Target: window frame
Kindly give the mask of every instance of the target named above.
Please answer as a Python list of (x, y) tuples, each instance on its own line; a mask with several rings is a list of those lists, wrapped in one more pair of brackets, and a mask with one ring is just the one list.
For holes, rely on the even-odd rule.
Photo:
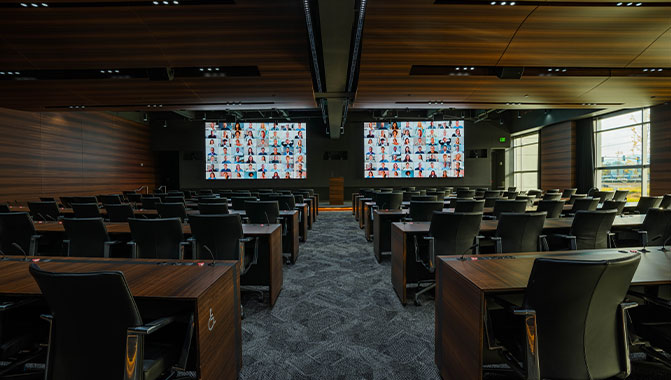
[[(538, 189), (540, 181), (540, 130), (536, 130), (531, 132), (518, 135), (512, 137), (512, 156), (513, 160), (512, 171), (512, 181), (518, 191), (529, 190), (527, 189), (522, 189), (516, 180), (518, 174), (529, 174), (534, 173), (536, 174), (535, 187), (531, 187), (528, 189)], [(517, 161), (516, 158), (516, 150), (525, 147), (531, 146), (536, 145), (536, 170), (516, 170)], [(536, 135), (536, 142), (516, 145), (516, 141), (523, 139), (532, 135)]]

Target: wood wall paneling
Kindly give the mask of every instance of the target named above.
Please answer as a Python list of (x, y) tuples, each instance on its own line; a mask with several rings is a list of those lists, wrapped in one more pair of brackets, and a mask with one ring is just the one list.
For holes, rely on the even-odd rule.
[(130, 121), (108, 113), (99, 112), (37, 113), (0, 109), (0, 186), (0, 202), (37, 200), (41, 196), (114, 193), (137, 188), (143, 184), (153, 189), (155, 182), (153, 155), (150, 148), (150, 128), (144, 124)]
[(650, 165), (650, 195), (661, 195), (671, 193), (671, 149), (668, 148), (671, 141), (671, 108), (668, 104), (651, 108), (650, 115), (651, 128), (650, 133), (651, 164)]
[(540, 133), (540, 187), (543, 189), (559, 188), (560, 189), (576, 187), (576, 135), (575, 122), (568, 121), (543, 128)]

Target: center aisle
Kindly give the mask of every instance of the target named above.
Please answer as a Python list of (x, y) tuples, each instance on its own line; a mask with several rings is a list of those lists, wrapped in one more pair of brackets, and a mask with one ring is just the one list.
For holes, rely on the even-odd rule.
[(310, 233), (308, 241), (300, 246), (300, 257), (294, 266), (284, 266), (284, 285), (275, 306), (271, 309), (252, 294), (243, 296), (246, 316), (242, 322), (243, 334), (243, 365), (239, 379), (439, 379), (434, 362), (434, 303), (427, 298), (421, 307), (401, 305), (391, 286), (390, 262), (387, 257), (380, 265), (374, 260), (372, 244), (367, 243), (350, 212), (322, 212)]

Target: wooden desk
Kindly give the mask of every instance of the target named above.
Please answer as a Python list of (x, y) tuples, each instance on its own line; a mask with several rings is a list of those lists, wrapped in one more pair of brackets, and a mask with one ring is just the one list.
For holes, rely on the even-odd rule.
[[(270, 295), (269, 300), (271, 306), (274, 305), (282, 287), (283, 279), (282, 265), (283, 265), (282, 245), (281, 224), (275, 224), (265, 225), (261, 224), (243, 224), (243, 232), (246, 237), (259, 237), (259, 253), (257, 265), (252, 266), (241, 280), (243, 285), (247, 285), (268, 286)], [(36, 222), (35, 227), (38, 233), (65, 233), (63, 225), (57, 222)], [(105, 223), (108, 233), (112, 235), (117, 234), (130, 235), (130, 228), (128, 223)], [(191, 229), (189, 224), (183, 224), (183, 233), (186, 235), (191, 235)]]
[(308, 222), (309, 216), (308, 205), (305, 203), (297, 203), (296, 208), (299, 212), (299, 233), (300, 241), (304, 242), (307, 240), (308, 230)]
[(367, 198), (362, 196), (358, 198), (357, 203), (358, 204), (357, 209), (358, 216), (357, 220), (359, 221), (359, 226), (362, 230), (364, 228), (364, 224), (365, 220), (363, 215), (364, 213), (364, 203), (372, 201), (372, 198)]
[(312, 229), (312, 225), (314, 221), (314, 199), (310, 197), (304, 197), (304, 203), (307, 204), (307, 216), (308, 214), (307, 221), (307, 227), (308, 229)]
[(407, 210), (374, 210), (373, 236), (374, 246), (374, 254), (377, 261), (381, 263), (382, 253), (391, 251), (391, 223), (402, 221), (400, 220), (408, 214)]
[[(287, 231), (285, 236), (283, 233), (282, 246), (283, 252), (290, 254), (292, 264), (295, 263), (299, 255), (299, 210), (280, 210), (280, 216), (283, 220), (283, 224), (287, 226)], [(246, 213), (244, 210), (229, 210), (230, 213), (235, 213), (245, 217)]]
[(355, 217), (355, 220), (358, 220), (358, 216), (357, 212), (358, 206), (358, 198), (362, 196), (356, 192), (352, 193), (352, 212)]
[[(434, 276), (420, 264), (415, 261), (414, 236), (422, 237), (428, 234), (430, 222), (396, 222), (391, 224), (391, 268), (392, 284), (397, 295), (404, 305), (407, 301), (407, 283), (415, 283), (419, 279), (430, 279)], [(613, 229), (635, 228), (641, 225), (646, 215), (628, 215), (614, 218)], [(544, 231), (548, 233), (555, 233), (570, 230), (573, 218), (545, 219)], [(480, 235), (493, 235), (496, 231), (499, 220), (481, 220)], [(453, 254), (461, 254), (460, 251)]]
[[(196, 367), (197, 377), (204, 380), (237, 379), (242, 364), (242, 347), (240, 313), (240, 287), (239, 264), (235, 261), (217, 261), (216, 266), (196, 265), (197, 261), (182, 261), (191, 265), (157, 265), (161, 260), (145, 260), (45, 257), (38, 257), (38, 265), (44, 270), (62, 272), (120, 271), (125, 274), (132, 296), (143, 299), (158, 299), (177, 304), (192, 311), (196, 325), (195, 333)], [(0, 261), (0, 294), (16, 296), (32, 296), (41, 294), (40, 290), (28, 270), (29, 262), (15, 258)], [(210, 330), (208, 323), (211, 315), (216, 321)]]
[[(442, 256), (437, 259), (436, 280), (435, 327), (435, 361), (444, 380), (482, 379), (484, 323), (483, 322), (486, 310), (486, 296), (500, 292), (523, 291), (526, 287), (534, 260), (537, 256), (588, 259), (602, 259), (624, 255), (616, 249), (602, 250), (541, 252), (507, 255), (513, 258), (504, 259), (459, 261), (456, 256)], [(632, 285), (648, 285), (671, 284), (671, 254), (657, 251), (659, 247), (647, 248), (652, 252), (641, 254), (641, 261), (632, 281)], [(504, 255), (491, 255), (498, 258)]]

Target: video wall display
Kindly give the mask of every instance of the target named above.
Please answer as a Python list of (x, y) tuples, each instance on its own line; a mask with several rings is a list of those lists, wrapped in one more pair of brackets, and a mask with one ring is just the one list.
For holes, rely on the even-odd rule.
[(455, 178), (464, 176), (464, 121), (426, 121), (370, 122), (364, 123), (364, 178)]
[(305, 179), (307, 175), (306, 154), (306, 123), (247, 123), (205, 122), (205, 147), (206, 157), (205, 178), (210, 180), (229, 179)]

